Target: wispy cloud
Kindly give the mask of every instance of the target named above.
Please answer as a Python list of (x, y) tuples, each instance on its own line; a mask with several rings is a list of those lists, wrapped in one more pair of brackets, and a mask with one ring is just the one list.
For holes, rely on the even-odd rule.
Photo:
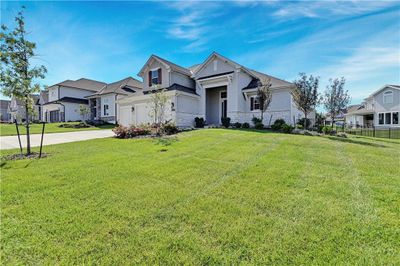
[(276, 2), (269, 2), (269, 4), (273, 3), (277, 8), (273, 13), (274, 16), (284, 18), (291, 18), (293, 19), (301, 17), (314, 18), (318, 17), (323, 18), (328, 18), (333, 15), (358, 15), (384, 8), (397, 5), (396, 1), (367, 1), (363, 0), (343, 1), (337, 1), (329, 0), (327, 1), (301, 1), (280, 3)]
[(181, 49), (185, 52), (198, 52), (203, 50), (205, 46), (212, 37), (212, 31), (215, 31), (217, 27), (208, 25), (209, 19), (215, 18), (222, 14), (222, 12), (217, 12), (221, 4), (217, 2), (209, 2), (187, 1), (185, 2), (168, 2), (166, 6), (178, 12), (179, 16), (171, 22), (167, 31), (168, 37), (187, 41), (187, 45)]

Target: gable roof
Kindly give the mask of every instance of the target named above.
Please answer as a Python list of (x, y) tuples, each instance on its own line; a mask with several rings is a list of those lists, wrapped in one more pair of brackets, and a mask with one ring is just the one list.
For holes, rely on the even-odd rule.
[(191, 71), (188, 69), (184, 67), (178, 65), (169, 61), (158, 56), (153, 54), (154, 55), (151, 55), (137, 75), (142, 76), (145, 69), (152, 61), (153, 60), (155, 60), (159, 62), (164, 65), (167, 69), (169, 68), (173, 70), (174, 71), (179, 72), (186, 75), (190, 76), (191, 75)]
[(374, 96), (379, 93), (383, 90), (387, 88), (392, 89), (400, 90), (400, 85), (389, 85), (387, 84), (385, 85), (371, 94), (368, 98), (372, 96)]
[(111, 93), (123, 94), (126, 95), (137, 92), (137, 90), (142, 90), (143, 88), (143, 83), (131, 77), (127, 77), (127, 78), (120, 80), (116, 82), (110, 83), (105, 86), (99, 91), (93, 94), (94, 95), (101, 95)]
[(235, 62), (221, 55), (216, 52), (213, 52), (203, 63), (199, 65), (195, 65), (191, 67), (190, 68), (194, 76), (200, 72), (214, 57), (222, 60), (238, 69), (240, 69), (251, 76), (253, 79), (249, 84), (249, 85), (242, 89), (251, 89), (257, 87), (257, 81), (261, 79), (270, 79), (273, 87), (291, 86), (293, 84), (289, 82), (257, 71), (253, 70)]
[(76, 80), (66, 80), (62, 82), (56, 84), (50, 87), (57, 86), (62, 86), (74, 88), (82, 89), (96, 92), (103, 88), (103, 87), (108, 84), (99, 81), (83, 78)]

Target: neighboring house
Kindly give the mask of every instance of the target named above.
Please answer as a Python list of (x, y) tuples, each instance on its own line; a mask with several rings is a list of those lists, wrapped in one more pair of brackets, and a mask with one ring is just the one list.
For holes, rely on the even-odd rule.
[[(336, 116), (335, 115), (334, 121), (336, 125), (340, 125), (344, 124), (345, 116), (346, 111), (342, 112)], [(331, 114), (327, 113), (326, 115), (325, 113), (325, 125), (331, 125), (332, 123), (332, 119)]]
[(90, 120), (102, 120), (111, 123), (116, 123), (117, 111), (117, 100), (121, 99), (128, 96), (137, 95), (143, 95), (142, 91), (143, 89), (143, 83), (131, 77), (126, 77), (128, 78), (112, 83), (105, 85), (102, 89), (95, 93), (86, 97), (89, 101), (90, 113)]
[[(260, 117), (259, 105), (256, 94), (258, 80), (265, 78), (270, 78), (272, 85), (272, 100), (268, 109), (265, 113), (263, 123), (267, 126), (271, 125), (275, 120), (280, 118), (293, 125), (304, 115), (296, 108), (291, 95), (292, 83), (252, 70), (214, 52), (201, 64), (186, 68), (178, 65), (154, 55), (150, 57), (140, 71), (138, 75), (143, 78), (144, 84), (143, 95), (135, 95), (126, 97), (117, 101), (119, 110), (117, 117), (119, 123), (125, 125), (151, 123), (153, 120), (150, 114), (150, 95), (154, 90), (162, 88), (166, 89), (168, 97), (168, 106), (165, 119), (174, 121), (178, 127), (192, 127), (195, 117), (203, 117), (208, 125), (220, 125), (222, 117), (230, 117), (232, 122), (246, 122), (250, 123), (253, 116)], [(314, 123), (315, 117), (315, 112), (308, 115)]]
[(345, 119), (347, 127), (379, 127), (383, 128), (396, 127), (400, 127), (399, 119), (400, 107), (400, 85), (386, 85), (373, 93), (367, 98), (366, 98), (362, 104), (348, 111), (345, 115)]
[[(9, 122), (12, 122), (16, 120), (19, 122), (21, 122), (25, 121), (26, 108), (25, 107), (25, 102), (14, 97), (12, 97), (8, 108), (8, 113), (9, 111), (10, 117)], [(30, 120), (32, 121), (39, 120), (39, 113), (40, 109), (38, 103), (39, 95), (35, 94), (32, 94), (31, 97), (33, 101), (33, 112), (30, 116)]]
[(9, 108), (10, 100), (0, 100), (0, 121), (3, 122), (9, 122), (11, 118), (11, 114), (9, 112)]
[(46, 93), (40, 101), (42, 104), (41, 106), (42, 120), (46, 122), (56, 122), (77, 121), (87, 118), (82, 117), (80, 113), (80, 106), (84, 105), (88, 106), (88, 99), (85, 98), (100, 90), (106, 85), (106, 83), (84, 78), (76, 80), (67, 80), (49, 87), (47, 88)]

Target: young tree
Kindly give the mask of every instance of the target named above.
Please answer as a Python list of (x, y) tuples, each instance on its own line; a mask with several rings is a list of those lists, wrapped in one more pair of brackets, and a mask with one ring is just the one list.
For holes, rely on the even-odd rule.
[(311, 74), (309, 77), (304, 73), (299, 73), (299, 78), (294, 81), (294, 87), (291, 93), (294, 102), (299, 110), (301, 110), (304, 114), (305, 119), (304, 120), (304, 128), (307, 129), (307, 115), (315, 109), (319, 102), (318, 85), (319, 87), (319, 77), (313, 77)]
[(272, 98), (271, 86), (272, 86), (270, 78), (266, 79), (267, 78), (263, 79), (258, 82), (257, 93), (257, 98), (259, 102), (260, 108), (261, 122), (263, 121), (263, 117), (264, 113), (268, 108), (271, 102)]
[(166, 90), (162, 89), (158, 89), (150, 95), (150, 116), (153, 118), (155, 126), (158, 128), (164, 121), (165, 119), (165, 113), (168, 100), (168, 97), (166, 93)]
[(82, 121), (85, 122), (87, 117), (90, 112), (90, 109), (85, 105), (80, 105), (79, 107), (79, 111), (81, 118), (82, 116)]
[(36, 55), (35, 52), (36, 44), (27, 40), (23, 13), (24, 7), (22, 9), (15, 18), (17, 25), (15, 29), (11, 31), (4, 25), (1, 26), (0, 41), (0, 59), (1, 63), (0, 70), (0, 85), (2, 89), (2, 93), (6, 96), (10, 97), (14, 97), (24, 102), (25, 114), (25, 122), (27, 141), (27, 154), (31, 154), (29, 124), (30, 126), (30, 114), (32, 114), (33, 104), (32, 93), (41, 91), (38, 83), (33, 82), (39, 78), (43, 79), (47, 70), (43, 65), (37, 66), (31, 66), (32, 60)]
[(323, 103), (324, 107), (331, 117), (332, 123), (332, 129), (335, 121), (335, 117), (346, 109), (350, 101), (350, 97), (347, 90), (344, 89), (345, 79), (342, 77), (341, 79), (335, 78), (337, 79), (330, 79), (325, 91), (323, 99)]

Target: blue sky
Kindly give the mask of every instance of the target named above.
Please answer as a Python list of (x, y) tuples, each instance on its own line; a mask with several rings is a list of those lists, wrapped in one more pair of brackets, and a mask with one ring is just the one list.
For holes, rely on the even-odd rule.
[(130, 76), (137, 78), (137, 74), (150, 55), (155, 54), (183, 66), (189, 66), (204, 61), (211, 52), (215, 51), (246, 66), (292, 82), (301, 71), (321, 77), (321, 93), (330, 78), (345, 76), (347, 81), (346, 86), (352, 97), (352, 102), (357, 103), (384, 84), (400, 84), (400, 2), (390, 1), (356, 1), (303, 1), (299, 2), (283, 1), (272, 1), (254, 2), (250, 1), (156, 2), (140, 2), (136, 1), (112, 2), (79, 1), (67, 2), (23, 2), (17, 1), (1, 2), (1, 23), (10, 27), (14, 25), (13, 18), (21, 5), (27, 6), (26, 17), (30, 40), (37, 43), (39, 58), (34, 62), (46, 65), (48, 69), (47, 78), (41, 83), (51, 85), (66, 79), (90, 78), (106, 82), (111, 82)]

